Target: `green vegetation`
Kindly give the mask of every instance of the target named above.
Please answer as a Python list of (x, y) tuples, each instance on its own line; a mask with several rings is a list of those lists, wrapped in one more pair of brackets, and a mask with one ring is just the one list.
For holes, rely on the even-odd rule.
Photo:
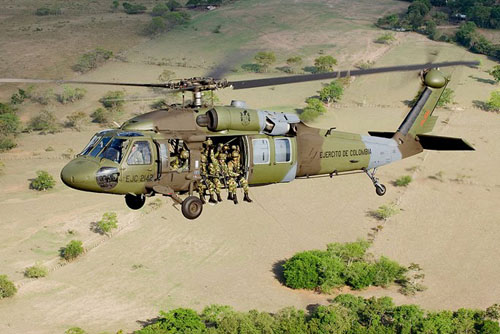
[(320, 95), (320, 99), (328, 105), (332, 102), (336, 102), (339, 101), (343, 94), (344, 89), (343, 85), (340, 81), (336, 80), (334, 80), (324, 87), (323, 88), (319, 93)]
[(77, 131), (81, 131), (82, 128), (84, 123), (87, 116), (84, 112), (78, 111), (76, 111), (66, 117), (68, 119), (65, 123), (65, 127), (72, 128), (76, 130)]
[[(159, 15), (154, 16), (149, 24), (145, 27), (144, 32), (146, 35), (153, 36), (166, 32), (178, 26), (184, 26), (189, 23), (191, 18), (188, 12), (180, 11), (169, 11), (167, 3), (163, 9), (159, 8), (156, 13)], [(160, 15), (161, 11), (164, 13)]]
[(77, 72), (84, 73), (88, 72), (94, 69), (103, 64), (113, 56), (113, 52), (102, 48), (97, 48), (94, 50), (89, 52), (82, 55), (79, 59), (76, 65), (73, 66), (72, 69)]
[(113, 0), (112, 2), (111, 9), (114, 11), (118, 10), (119, 6), (119, 1), (117, 0)]
[(40, 170), (41, 171), (37, 171), (37, 177), (31, 181), (30, 188), (36, 190), (40, 191), (44, 191), (50, 189), (54, 187), (56, 182), (55, 181), (53, 177), (46, 171)]
[(12, 105), (8, 104), (0, 103), (0, 152), (6, 151), (11, 149), (16, 146), (14, 139), (17, 134), (21, 128), (21, 123), (16, 113), (16, 109)]
[(319, 289), (324, 292), (328, 292), (332, 289), (347, 285), (355, 289), (361, 289), (372, 285), (385, 287), (395, 282), (405, 280), (406, 268), (385, 257), (372, 261), (373, 255), (366, 252), (370, 245), (368, 241), (359, 240), (355, 242), (342, 244), (338, 243), (329, 244), (326, 251), (315, 250), (298, 253), (284, 263), (283, 267), (284, 271), (285, 285), (294, 289)]
[(81, 328), (79, 327), (72, 327), (68, 329), (63, 333), (66, 334), (87, 334), (87, 332)]
[(30, 86), (26, 89), (18, 89), (18, 91), (11, 96), (11, 101), (9, 102), (13, 105), (21, 104), (27, 99), (31, 98), (31, 95), (34, 89), (34, 87), (32, 86)]
[(194, 7), (203, 6), (214, 5), (218, 5), (222, 4), (223, 0), (188, 0), (186, 4), (187, 7)]
[(289, 307), (280, 310), (274, 313), (260, 312), (256, 310), (245, 312), (235, 311), (231, 306), (217, 305), (206, 306), (200, 314), (191, 309), (179, 308), (167, 312), (161, 311), (155, 323), (146, 325), (143, 329), (134, 332), (138, 334), (163, 334), (178, 333), (195, 334), (199, 333), (222, 334), (238, 333), (243, 334), (325, 334), (332, 333), (357, 334), (378, 333), (393, 334), (434, 333), (447, 334), (456, 333), (479, 334), (491, 334), (500, 332), (500, 327), (497, 321), (498, 317), (493, 306), (485, 310), (461, 309), (454, 311), (427, 311), (416, 305), (404, 305), (396, 306), (390, 297), (368, 298), (359, 297), (348, 294), (341, 294), (330, 300), (330, 304), (317, 306), (311, 309), (309, 313)]
[(261, 72), (267, 72), (269, 68), (270, 65), (276, 62), (276, 56), (274, 52), (267, 52), (261, 51), (263, 52), (258, 52), (254, 57), (254, 58), (256, 62), (259, 66)]
[(329, 72), (333, 71), (333, 67), (337, 64), (337, 60), (331, 56), (320, 56), (314, 60), (315, 71), (318, 73), (322, 73)]
[(300, 114), (299, 116), (301, 120), (306, 122), (308, 121), (312, 121), (322, 114), (326, 113), (326, 109), (322, 102), (317, 98), (315, 98), (311, 97), (306, 100), (307, 105)]
[(144, 13), (145, 12), (147, 8), (144, 6), (140, 4), (139, 4), (124, 2), (122, 5), (126, 14), (132, 15)]
[(388, 205), (383, 205), (381, 206), (376, 210), (371, 211), (370, 214), (373, 217), (380, 220), (385, 220), (391, 217), (400, 212), (400, 209), (394, 204), (386, 204)]
[(108, 91), (99, 101), (106, 109), (116, 111), (120, 111), (125, 103), (124, 99), (125, 95), (125, 91)]
[(299, 71), (298, 70), (302, 64), (303, 63), (303, 59), (299, 56), (293, 56), (289, 58), (286, 61), (288, 69), (289, 70), (285, 72), (295, 73)]
[(375, 41), (376, 43), (383, 44), (390, 44), (395, 41), (396, 38), (395, 38), (394, 34), (390, 33), (386, 33), (378, 37)]
[(35, 11), (35, 15), (40, 16), (56, 15), (60, 15), (62, 12), (60, 8), (52, 7), (40, 7)]
[(14, 284), (10, 281), (6, 275), (0, 275), (0, 299), (1, 299), (13, 296), (17, 291), (17, 289)]
[(449, 88), (445, 88), (436, 105), (438, 107), (444, 107), (449, 104), (452, 103), (453, 103), (453, 98), (454, 92), (453, 90)]
[(152, 16), (162, 16), (167, 13), (171, 11), (170, 10), (166, 3), (160, 3), (156, 5), (155, 5), (152, 10), (151, 13)]
[(60, 249), (60, 256), (64, 259), (68, 261), (70, 261), (76, 258), (83, 253), (84, 249), (81, 241), (77, 240), (72, 240), (64, 247)]
[(46, 89), (48, 90), (40, 91), (33, 91), (30, 96), (30, 100), (33, 102), (38, 103), (42, 105), (48, 105), (54, 97), (54, 94), (52, 89)]
[(496, 90), (498, 91), (493, 91), (490, 96), (490, 98), (486, 104), (488, 110), (492, 111), (496, 111), (496, 112), (500, 111), (500, 90)]
[(492, 75), (497, 83), (500, 82), (500, 65), (495, 65), (492, 70), (489, 71), (489, 74)]
[(409, 185), (412, 181), (412, 177), (408, 175), (403, 175), (405, 176), (402, 176), (396, 180), (395, 180), (394, 184), (399, 187), (405, 187)]
[(44, 266), (38, 263), (30, 267), (27, 267), (24, 272), (24, 276), (28, 278), (39, 278), (46, 277), (48, 274), (48, 269)]
[(158, 76), (158, 80), (161, 82), (167, 82), (171, 80), (175, 77), (176, 73), (173, 71), (166, 69), (162, 71), (162, 73)]
[(96, 223), (96, 231), (101, 234), (107, 234), (113, 229), (117, 228), (117, 214), (114, 212), (106, 212), (105, 214), (104, 212), (102, 219)]
[(87, 91), (85, 89), (81, 88), (74, 88), (70, 86), (64, 85), (63, 88), (63, 92), (59, 94), (56, 95), (57, 101), (63, 104), (71, 103), (81, 99), (84, 97)]
[(112, 111), (109, 110), (104, 108), (97, 108), (90, 116), (93, 122), (96, 123), (103, 125), (106, 125), (111, 123), (111, 119), (113, 115)]
[(37, 115), (32, 117), (28, 123), (27, 129), (30, 131), (39, 131), (43, 134), (44, 133), (54, 133), (58, 132), (60, 127), (55, 116), (53, 112), (49, 110), (43, 110)]

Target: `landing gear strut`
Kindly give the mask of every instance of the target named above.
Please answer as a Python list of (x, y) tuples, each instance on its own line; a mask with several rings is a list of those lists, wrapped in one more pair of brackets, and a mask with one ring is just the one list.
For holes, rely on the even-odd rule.
[(373, 168), (371, 173), (368, 169), (364, 169), (364, 171), (371, 180), (372, 181), (376, 191), (377, 195), (381, 196), (385, 195), (386, 191), (386, 187), (377, 180), (379, 179), (375, 177), (376, 169), (377, 168)]

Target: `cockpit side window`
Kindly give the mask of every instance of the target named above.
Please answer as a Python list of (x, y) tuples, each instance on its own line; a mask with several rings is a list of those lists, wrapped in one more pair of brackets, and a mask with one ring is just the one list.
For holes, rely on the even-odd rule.
[(98, 157), (110, 160), (119, 163), (121, 162), (123, 155), (124, 152), (126, 148), (123, 144), (126, 140), (124, 139), (114, 138), (111, 142), (106, 148)]
[(86, 155), (91, 151), (94, 146), (99, 140), (101, 137), (102, 136), (94, 135), (90, 141), (85, 147), (80, 154), (81, 155)]
[(151, 151), (149, 143), (146, 141), (135, 141), (130, 151), (129, 155), (127, 159), (127, 165), (147, 165), (151, 164)]

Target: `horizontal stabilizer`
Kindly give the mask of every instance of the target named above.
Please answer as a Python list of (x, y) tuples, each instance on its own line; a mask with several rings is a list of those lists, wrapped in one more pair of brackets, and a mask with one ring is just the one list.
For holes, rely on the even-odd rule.
[(418, 134), (417, 137), (420, 143), (424, 149), (429, 150), (452, 151), (466, 151), (475, 150), (473, 147), (461, 138), (445, 137), (439, 136)]

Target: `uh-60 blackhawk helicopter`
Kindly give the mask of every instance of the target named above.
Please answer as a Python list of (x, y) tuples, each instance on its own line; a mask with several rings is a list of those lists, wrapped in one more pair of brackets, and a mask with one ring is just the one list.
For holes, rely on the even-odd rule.
[[(153, 84), (24, 79), (0, 79), (0, 82), (63, 83), (158, 87), (185, 92), (192, 91), (193, 97), (191, 105), (174, 105), (137, 116), (123, 123), (119, 128), (97, 132), (80, 154), (62, 169), (61, 178), (66, 185), (72, 188), (85, 191), (125, 195), (126, 204), (132, 209), (139, 209), (144, 205), (146, 198), (158, 194), (168, 196), (181, 205), (183, 215), (189, 219), (196, 219), (202, 212), (203, 202), (195, 193), (200, 182), (204, 182), (206, 177), (217, 177), (203, 175), (202, 156), (206, 140), (210, 138), (214, 146), (230, 143), (240, 154), (240, 170), (250, 186), (292, 181), (296, 178), (318, 175), (335, 175), (352, 171), (364, 171), (373, 183), (377, 194), (381, 196), (386, 193), (386, 188), (374, 175), (378, 167), (415, 155), (425, 150), (475, 150), (461, 138), (453, 138), (425, 134), (432, 130), (438, 117), (432, 115), (438, 101), (449, 80), (438, 68), (449, 66), (475, 66), (477, 62), (452, 62), (389, 67), (227, 82), (229, 81), (210, 78), (195, 78)], [(395, 132), (370, 132), (366, 135), (338, 131), (334, 128), (326, 129), (313, 128), (303, 123), (296, 114), (292, 114), (250, 109), (242, 101), (233, 101), (230, 106), (208, 106), (202, 104), (202, 92), (225, 88), (242, 89), (378, 73), (419, 70), (423, 88), (417, 100)], [(184, 156), (184, 168), (174, 167), (170, 161), (182, 151)]]

